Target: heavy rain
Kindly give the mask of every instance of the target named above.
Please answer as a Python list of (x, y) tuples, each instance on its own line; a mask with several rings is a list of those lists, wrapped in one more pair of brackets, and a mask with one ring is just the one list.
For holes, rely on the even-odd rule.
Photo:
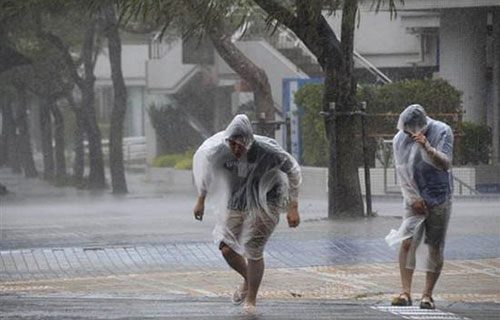
[(0, 0), (0, 319), (146, 319), (498, 319), (500, 304), (500, 5), (499, 0), (237, 0), (86, 0)]

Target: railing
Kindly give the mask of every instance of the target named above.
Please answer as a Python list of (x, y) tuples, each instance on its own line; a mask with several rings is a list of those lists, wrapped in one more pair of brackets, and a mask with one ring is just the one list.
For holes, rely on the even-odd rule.
[(358, 53), (359, 52), (353, 51), (354, 56), (368, 71), (374, 75), (379, 79), (385, 84), (388, 83), (392, 83), (392, 80), (379, 69), (369, 61)]
[(175, 41), (176, 40), (169, 42), (166, 40), (162, 41), (160, 37), (160, 32), (158, 32), (150, 39), (149, 44), (149, 59), (160, 59), (163, 57), (174, 47)]
[[(275, 33), (270, 35), (264, 30), (257, 30), (266, 35), (265, 39), (273, 46), (278, 49), (298, 49), (313, 62), (317, 61), (316, 57), (302, 41), (291, 31), (288, 28), (278, 25)], [(354, 51), (353, 54), (354, 58), (366, 69), (384, 83), (392, 83), (392, 80), (372, 63), (356, 51)], [(255, 25), (251, 23), (245, 23), (237, 34), (244, 35), (247, 30), (252, 27), (259, 28), (259, 25)]]
[[(127, 137), (123, 138), (122, 142), (123, 152), (123, 159), (126, 163), (132, 160), (139, 160), (146, 159), (147, 152), (146, 149), (146, 136), (140, 136), (138, 137)], [(104, 156), (109, 154), (109, 139), (102, 139), (102, 148)]]
[(474, 188), (470, 186), (460, 179), (453, 175), (454, 182), (455, 181), (459, 183), (459, 188), (458, 192), (460, 196), (461, 195), (463, 194), (463, 188), (468, 189), (471, 194), (476, 195), (480, 195), (480, 193)]

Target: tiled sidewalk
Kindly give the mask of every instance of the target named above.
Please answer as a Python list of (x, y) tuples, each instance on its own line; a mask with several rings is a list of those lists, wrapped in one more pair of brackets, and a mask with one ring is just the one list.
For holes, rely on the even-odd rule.
[[(0, 251), (0, 281), (9, 281), (98, 276), (159, 272), (167, 270), (172, 272), (187, 271), (225, 270), (227, 267), (215, 245), (210, 242), (179, 242), (174, 243), (128, 246), (100, 247), (84, 248), (80, 247), (58, 248), (38, 248)], [(356, 238), (352, 239), (322, 239), (318, 240), (272, 239), (268, 244), (265, 259), (268, 268), (289, 268), (321, 266), (349, 265), (390, 262), (396, 261), (396, 251), (389, 248), (382, 239), (369, 239)], [(446, 260), (454, 260), (499, 258), (499, 237), (493, 236), (455, 237), (448, 238), (446, 253)]]

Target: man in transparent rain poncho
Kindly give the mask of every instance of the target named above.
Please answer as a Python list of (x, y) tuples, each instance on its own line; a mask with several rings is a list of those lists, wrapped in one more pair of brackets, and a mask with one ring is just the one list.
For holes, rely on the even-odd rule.
[(300, 221), (298, 210), (298, 188), (301, 181), (300, 167), (292, 156), (286, 152), (272, 139), (254, 135), (249, 119), (244, 115), (237, 115), (223, 132), (219, 132), (205, 141), (195, 153), (193, 164), (193, 172), (199, 196), (194, 209), (195, 218), (201, 220), (205, 210), (205, 197), (209, 202), (210, 206), (215, 212), (217, 221), (214, 231), (214, 239), (227, 263), (243, 277), (243, 282), (235, 291), (232, 298), (234, 304), (244, 303), (244, 310), (251, 313), (255, 312), (256, 298), (264, 270), (263, 250), (268, 239), (278, 223), (280, 212), (287, 211), (287, 219), (290, 227), (297, 227)]
[(393, 139), (394, 155), (395, 164), (404, 199), (405, 213), (399, 230), (392, 230), (386, 238), (387, 243), (392, 246), (401, 243), (399, 258), (400, 272), (402, 283), (402, 293), (391, 301), (393, 305), (402, 306), (408, 306), (412, 304), (411, 297), (411, 288), (413, 272), (415, 267), (426, 271), (426, 281), (420, 307), (426, 309), (434, 309), (435, 305), (432, 296), (433, 291), (443, 265), (443, 255), (446, 233), (451, 210), (452, 182), (451, 170), (453, 147), (453, 134), (451, 128), (444, 123), (429, 118), (422, 106), (415, 104), (406, 108), (400, 115), (397, 127), (399, 131)]

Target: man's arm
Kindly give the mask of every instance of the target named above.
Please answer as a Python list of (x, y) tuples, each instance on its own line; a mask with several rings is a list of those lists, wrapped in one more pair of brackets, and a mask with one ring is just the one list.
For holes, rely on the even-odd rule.
[(422, 145), (423, 148), (435, 166), (441, 169), (446, 171), (450, 169), (452, 164), (453, 133), (448, 129), (441, 140), (436, 147), (432, 146), (427, 139), (422, 133), (413, 134), (412, 139), (416, 142)]
[(298, 201), (299, 187), (302, 181), (302, 177), (300, 167), (293, 157), (287, 154), (287, 158), (284, 163), (281, 167), (281, 170), (287, 174), (289, 183), (289, 189), (290, 201), (289, 206), (287, 212), (287, 219), (289, 226), (293, 228), (298, 226), (300, 223), (300, 216), (298, 210)]
[(220, 144), (219, 146), (215, 146), (211, 149), (197, 150), (193, 157), (193, 172), (195, 183), (197, 187), (199, 196), (198, 197), (193, 210), (195, 219), (199, 220), (203, 219), (206, 196), (210, 186), (214, 168), (214, 164), (218, 163), (220, 154)]
[(206, 191), (205, 193), (201, 194), (198, 198), (193, 211), (194, 211), (195, 220), (196, 219), (201, 221), (203, 219), (205, 202), (206, 195)]

